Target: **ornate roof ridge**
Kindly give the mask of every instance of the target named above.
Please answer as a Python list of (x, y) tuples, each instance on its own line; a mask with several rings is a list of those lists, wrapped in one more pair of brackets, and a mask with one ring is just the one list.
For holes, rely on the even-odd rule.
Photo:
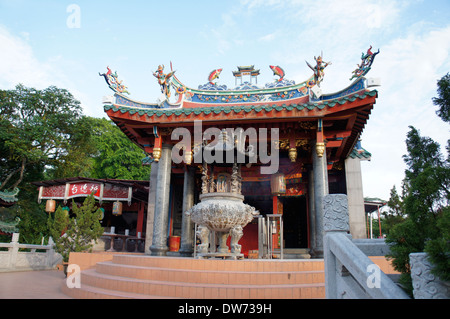
[(266, 111), (271, 111), (274, 109), (281, 112), (284, 109), (292, 110), (296, 108), (299, 110), (306, 108), (310, 110), (317, 108), (320, 110), (327, 106), (332, 108), (337, 105), (342, 105), (348, 102), (352, 102), (359, 98), (360, 100), (367, 98), (368, 96), (373, 97), (378, 94), (378, 90), (372, 90), (370, 91), (358, 92), (353, 94), (328, 100), (321, 100), (298, 104), (294, 103), (285, 103), (278, 105), (274, 103), (260, 104), (250, 104), (242, 105), (236, 104), (232, 105), (208, 106), (192, 108), (170, 108), (148, 109), (135, 108), (131, 107), (111, 104), (103, 106), (105, 111), (112, 110), (115, 112), (119, 111), (123, 114), (126, 113), (143, 115), (146, 114), (150, 116), (174, 115), (178, 116), (182, 114), (190, 115), (192, 113), (197, 115), (202, 114), (210, 114), (211, 112), (218, 114), (223, 112), (228, 113), (232, 111), (239, 112), (243, 111), (246, 112), (255, 111), (259, 113), (264, 109)]

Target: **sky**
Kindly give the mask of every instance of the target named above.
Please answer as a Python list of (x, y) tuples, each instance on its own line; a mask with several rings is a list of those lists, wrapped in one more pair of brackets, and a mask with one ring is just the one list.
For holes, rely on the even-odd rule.
[(381, 84), (377, 101), (361, 136), (362, 146), (372, 154), (372, 159), (361, 163), (362, 168), (364, 196), (388, 199), (390, 190), (394, 185), (400, 190), (405, 168), (402, 157), (406, 152), (406, 135), (411, 125), (418, 129), (422, 135), (430, 137), (439, 143), (444, 154), (450, 128), (436, 114), (437, 107), (431, 101), (436, 95), (437, 81), (450, 71), (450, 0), (409, 1), (385, 0), (325, 0), (307, 1), (303, 0), (151, 1), (132, 0), (128, 1), (0, 0), (0, 89), (12, 89), (19, 83), (42, 90), (51, 85), (67, 89), (80, 101), (85, 115), (106, 118), (102, 105), (102, 97), (113, 94), (100, 75), (109, 66), (128, 87), (132, 99), (154, 103), (160, 96), (159, 86), (152, 74), (161, 63), (169, 70), (171, 62), (179, 79), (186, 85), (194, 88), (206, 83), (209, 74), (213, 69), (223, 68), (218, 83), (233, 87), (235, 82), (231, 72), (241, 65), (253, 65), (262, 72), (257, 81), (262, 85), (276, 79), (268, 65), (279, 65), (284, 69), (287, 79), (302, 82), (312, 75), (305, 62), (314, 63), (314, 57), (323, 54), (324, 60), (333, 62), (326, 69), (321, 89), (325, 93), (332, 93), (349, 86), (351, 73), (361, 61), (361, 54), (371, 46), (376, 50), (380, 50), (367, 77), (380, 78)]

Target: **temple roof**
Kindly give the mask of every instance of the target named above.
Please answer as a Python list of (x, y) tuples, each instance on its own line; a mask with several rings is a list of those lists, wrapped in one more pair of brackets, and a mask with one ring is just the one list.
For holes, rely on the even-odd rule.
[(369, 198), (365, 197), (364, 200), (365, 213), (371, 213), (379, 210), (379, 208), (380, 208), (387, 205), (387, 202), (388, 201), (377, 198)]
[(369, 160), (370, 162), (371, 157), (371, 153), (366, 150), (363, 148), (360, 149), (354, 148), (350, 154), (349, 157), (354, 158), (358, 158), (362, 160)]
[(332, 108), (346, 104), (358, 100), (363, 100), (369, 97), (377, 97), (377, 90), (372, 90), (334, 99), (323, 101), (300, 103), (301, 104), (287, 102), (280, 105), (274, 104), (258, 104), (236, 105), (208, 106), (193, 108), (176, 108), (154, 109), (145, 109), (137, 107), (119, 106), (120, 105), (109, 104), (104, 106), (104, 110), (107, 111), (119, 112), (123, 114), (128, 112), (131, 116), (137, 113), (140, 116), (146, 115), (150, 117), (156, 116), (157, 117), (174, 115), (176, 117), (183, 115), (198, 115), (202, 114), (207, 115), (212, 113), (217, 114), (229, 114), (230, 112), (239, 113), (245, 113), (254, 112), (258, 113), (275, 111), (280, 112), (284, 110), (288, 111), (299, 110), (297, 111), (308, 110), (322, 110), (326, 108)]
[[(362, 62), (358, 69), (352, 72), (349, 85), (341, 90), (333, 93), (324, 94), (320, 86), (324, 76), (324, 69), (332, 63), (323, 61), (322, 57), (315, 58), (316, 65), (307, 64), (314, 74), (301, 83), (286, 79), (284, 70), (279, 66), (270, 65), (271, 72), (280, 79), (262, 86), (245, 82), (232, 89), (228, 89), (226, 85), (219, 85), (216, 81), (223, 69), (213, 70), (208, 77), (208, 82), (194, 89), (183, 84), (172, 69), (172, 63), (167, 74), (163, 72), (164, 66), (160, 66), (154, 74), (161, 87), (161, 96), (157, 103), (148, 103), (138, 102), (126, 96), (125, 87), (116, 90), (117, 83), (122, 83), (110, 69), (103, 75), (109, 85), (115, 92), (114, 96), (104, 100), (104, 109), (107, 114), (129, 138), (150, 154), (161, 148), (162, 138), (167, 143), (175, 143), (170, 138), (172, 130), (178, 127), (183, 127), (192, 130), (196, 121), (202, 121), (205, 126), (213, 126), (221, 129), (231, 127), (278, 127), (280, 131), (280, 138), (289, 139), (291, 144), (303, 142), (297, 140), (315, 140), (317, 131), (327, 142), (327, 157), (331, 162), (341, 160), (350, 156), (370, 156), (370, 153), (352, 153), (355, 145), (358, 141), (378, 96), (378, 92), (370, 87), (379, 85), (377, 81), (370, 82), (364, 77), (371, 67), (374, 58), (379, 52), (374, 53), (369, 50), (361, 58)], [(236, 74), (242, 72), (248, 75), (255, 71), (254, 65), (238, 67)]]
[(9, 191), (1, 191), (0, 194), (0, 207), (8, 207), (14, 205), (18, 200), (17, 196), (19, 192), (19, 189), (17, 188), (13, 189), (15, 190)]
[(18, 225), (20, 221), (21, 220), (17, 219), (13, 221), (1, 221), (0, 219), (0, 233), (9, 234), (15, 233), (20, 231), (19, 230)]
[[(269, 104), (261, 105), (257, 104), (212, 106), (208, 107), (185, 108), (147, 109), (110, 104), (104, 105), (104, 109), (107, 114), (121, 129), (130, 139), (147, 151), (151, 153), (153, 143), (154, 129), (163, 130), (183, 126), (192, 128), (196, 120), (202, 120), (205, 125), (213, 125), (222, 127), (247, 125), (254, 126), (277, 122), (281, 125), (289, 125), (294, 129), (299, 129), (303, 123), (321, 118), (327, 126), (325, 131), (326, 137), (329, 141), (326, 146), (334, 149), (328, 152), (335, 160), (349, 156), (360, 136), (368, 119), (378, 94), (376, 90), (365, 90), (351, 94), (323, 100), (309, 101), (302, 103), (290, 103), (286, 101), (282, 104)], [(310, 134), (304, 138), (314, 138)]]

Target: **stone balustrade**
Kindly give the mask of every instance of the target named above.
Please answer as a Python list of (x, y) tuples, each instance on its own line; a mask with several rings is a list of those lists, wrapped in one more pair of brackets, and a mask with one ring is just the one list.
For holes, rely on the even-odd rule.
[[(20, 244), (19, 241), (19, 233), (14, 233), (10, 243), (0, 243), (0, 248), (8, 248), (8, 251), (0, 251), (0, 271), (11, 271), (34, 270), (41, 270), (52, 269), (56, 267), (56, 265), (62, 262), (62, 256), (54, 251), (54, 241), (50, 238), (48, 245), (42, 245)], [(19, 249), (28, 249), (31, 251), (24, 252)], [(37, 252), (37, 250), (45, 250), (45, 252)]]
[[(343, 194), (332, 194), (324, 196), (323, 205), (324, 254), (325, 272), (325, 284), (326, 298), (333, 299), (349, 298), (356, 299), (366, 298), (387, 299), (409, 299), (408, 295), (370, 260), (367, 256), (386, 256), (389, 252), (389, 246), (381, 239), (362, 239), (352, 240), (349, 234), (349, 221), (347, 196)], [(415, 299), (450, 299), (450, 290), (448, 282), (442, 282), (439, 278), (432, 274), (432, 265), (429, 260), (426, 253), (411, 253), (410, 258), (412, 283), (414, 289), (413, 294)]]
[[(323, 204), (324, 250), (325, 274), (326, 298), (333, 299), (365, 299), (369, 298), (384, 299), (408, 299), (407, 294), (398, 286), (371, 261), (368, 257), (349, 237), (349, 224), (347, 196), (342, 194), (333, 194), (324, 196)], [(357, 243), (366, 250), (371, 251), (370, 244), (366, 241), (361, 241)], [(378, 241), (376, 244), (382, 252), (384, 248)]]

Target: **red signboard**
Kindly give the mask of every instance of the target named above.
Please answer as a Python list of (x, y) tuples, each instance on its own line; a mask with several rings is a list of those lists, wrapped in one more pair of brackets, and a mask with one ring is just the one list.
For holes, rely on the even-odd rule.
[(65, 195), (65, 190), (66, 186), (64, 185), (54, 185), (56, 186), (44, 187), (42, 189), (42, 193), (40, 197), (42, 198), (57, 199), (63, 199)]
[(63, 199), (65, 200), (76, 197), (85, 197), (92, 194), (96, 199), (112, 201), (126, 201), (131, 202), (132, 192), (132, 188), (128, 186), (116, 185), (108, 183), (102, 183), (87, 181), (82, 181), (78, 182), (68, 183), (64, 185), (41, 186), (40, 190), (39, 199)]
[(74, 183), (69, 185), (68, 198), (93, 194), (96, 198), (100, 196), (101, 183), (81, 182), (79, 183)]
[(112, 200), (116, 199), (120, 199), (124, 200), (130, 198), (128, 197), (132, 195), (129, 193), (129, 189), (130, 188), (117, 185), (115, 185), (105, 184), (105, 186), (103, 194), (103, 198), (106, 199), (110, 199)]

